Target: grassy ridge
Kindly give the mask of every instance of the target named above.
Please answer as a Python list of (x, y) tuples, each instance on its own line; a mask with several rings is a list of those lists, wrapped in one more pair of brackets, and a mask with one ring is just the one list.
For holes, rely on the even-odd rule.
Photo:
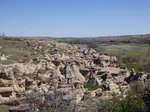
[[(3, 61), (4, 60), (0, 60), (0, 64), (9, 64), (17, 62), (22, 62), (26, 63), (30, 61), (30, 59), (31, 59), (38, 56), (38, 54), (41, 54), (41, 52), (38, 52), (40, 51), (34, 49), (34, 47), (30, 46), (27, 45), (29, 44), (23, 41), (18, 40), (15, 38), (0, 38), (0, 45), (2, 48), (0, 50), (0, 54), (5, 54), (3, 55), (7, 56), (7, 60)], [(37, 54), (34, 54), (34, 52), (37, 52)]]

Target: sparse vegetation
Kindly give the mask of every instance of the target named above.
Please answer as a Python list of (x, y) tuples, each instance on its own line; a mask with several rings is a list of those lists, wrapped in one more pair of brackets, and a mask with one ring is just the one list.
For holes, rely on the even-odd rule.
[[(20, 38), (12, 38), (12, 39), (7, 37), (3, 38), (5, 37), (1, 37), (0, 40), (0, 45), (2, 48), (0, 49), (0, 53), (5, 55), (6, 57), (7, 55), (7, 60), (4, 61), (0, 60), (0, 63), (3, 64), (11, 64), (17, 62), (21, 63), (25, 63), (30, 62), (31, 58), (32, 56), (32, 58), (36, 58), (43, 54), (44, 50), (43, 52), (44, 47), (42, 50), (37, 49), (36, 50), (34, 45), (29, 45), (29, 43), (28, 42), (24, 40), (24, 41)], [(33, 41), (34, 41), (34, 39), (30, 39)]]
[(88, 83), (85, 83), (84, 88), (88, 88), (88, 90), (91, 90), (89, 91), (94, 90), (95, 90), (99, 88), (100, 87), (97, 83), (95, 84), (90, 82), (86, 82)]
[(32, 112), (36, 112), (34, 111), (39, 112), (68, 112), (72, 111), (73, 112), (73, 111), (75, 108), (75, 104), (73, 103), (73, 99), (66, 99), (62, 98), (64, 97), (64, 94), (62, 92), (56, 91), (54, 89), (53, 93), (51, 90), (51, 93), (47, 94), (38, 92), (33, 92), (29, 94), (26, 95), (27, 99), (28, 102), (30, 107), (29, 107), (31, 111)]
[(139, 97), (132, 95), (131, 95), (127, 96), (127, 97), (122, 99), (116, 98), (113, 99), (112, 106), (112, 112), (146, 112), (146, 106), (143, 100), (144, 99), (142, 99)]
[(0, 106), (0, 112), (9, 112), (9, 110), (11, 106), (1, 105)]
[(150, 46), (148, 45), (134, 45), (126, 44), (128, 45), (121, 44), (123, 45), (117, 45), (105, 46), (105, 50), (104, 52), (109, 54), (110, 55), (115, 55), (118, 59), (118, 63), (124, 65), (129, 69), (134, 68), (136, 72), (137, 71), (143, 71), (150, 72), (149, 67), (150, 62), (149, 58), (150, 56), (149, 49), (150, 51)]

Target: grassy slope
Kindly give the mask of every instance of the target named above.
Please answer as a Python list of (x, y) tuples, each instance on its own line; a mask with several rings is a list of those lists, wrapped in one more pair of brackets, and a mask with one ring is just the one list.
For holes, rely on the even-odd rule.
[(110, 45), (104, 46), (98, 45), (100, 46), (96, 49), (101, 49), (103, 50), (99, 52), (104, 52), (110, 54), (108, 55), (112, 55), (117, 56), (117, 57), (119, 60), (118, 64), (123, 64), (127, 66), (129, 69), (133, 68), (137, 71), (143, 71), (150, 72), (149, 68), (150, 64), (150, 45), (145, 45), (147, 44), (142, 45), (138, 44), (139, 45), (135, 44), (119, 44), (115, 45)]
[[(35, 49), (32, 47), (28, 47), (27, 43), (22, 41), (13, 40), (9, 40), (5, 38), (0, 38), (0, 46), (2, 46), (1, 50), (0, 48), (0, 53), (6, 55), (4, 56), (8, 56), (8, 59), (5, 61), (0, 60), (0, 64), (8, 64), (16, 62), (24, 62), (26, 63), (30, 61), (31, 57), (33, 58), (39, 56), (37, 55), (41, 53), (37, 50), (33, 50)], [(33, 52), (38, 52), (35, 56), (33, 53)]]

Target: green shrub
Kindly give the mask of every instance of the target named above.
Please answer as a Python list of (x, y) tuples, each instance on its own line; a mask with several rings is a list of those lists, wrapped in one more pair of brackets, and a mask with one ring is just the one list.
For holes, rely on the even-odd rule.
[(98, 89), (100, 87), (97, 82), (96, 84), (95, 84), (91, 82), (87, 82), (86, 84), (85, 82), (84, 88), (87, 88), (89, 91)]
[(146, 112), (146, 106), (142, 98), (131, 95), (126, 96), (128, 97), (122, 99), (118, 98), (114, 98), (112, 102), (112, 112)]
[(140, 72), (143, 71), (143, 67), (141, 65), (137, 64), (129, 64), (125, 65), (131, 70), (132, 68), (136, 71), (138, 72), (139, 70)]

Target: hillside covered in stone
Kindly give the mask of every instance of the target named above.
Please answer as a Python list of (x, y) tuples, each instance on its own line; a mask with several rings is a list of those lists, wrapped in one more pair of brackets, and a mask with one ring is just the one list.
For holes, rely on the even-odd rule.
[(121, 95), (125, 98), (130, 89), (130, 85), (135, 81), (139, 81), (144, 87), (147, 82), (150, 76), (150, 74), (141, 72), (137, 73), (134, 70), (130, 71), (124, 66), (117, 64), (117, 58), (114, 56), (108, 56), (107, 54), (97, 53), (93, 48), (86, 49), (82, 49), (77, 46), (64, 43), (60, 43), (54, 40), (42, 39), (36, 39), (14, 38), (0, 38), (0, 105), (7, 105), (11, 106), (10, 112), (21, 112), (30, 110), (30, 102), (27, 101), (32, 99), (29, 95), (36, 93), (42, 95), (50, 96), (47, 98), (53, 98), (55, 95), (55, 93), (59, 93), (63, 94), (62, 99), (67, 101), (74, 99), (76, 104), (82, 104), (86, 99), (85, 95), (88, 93), (93, 99), (101, 98), (99, 99), (110, 100), (115, 96)]

